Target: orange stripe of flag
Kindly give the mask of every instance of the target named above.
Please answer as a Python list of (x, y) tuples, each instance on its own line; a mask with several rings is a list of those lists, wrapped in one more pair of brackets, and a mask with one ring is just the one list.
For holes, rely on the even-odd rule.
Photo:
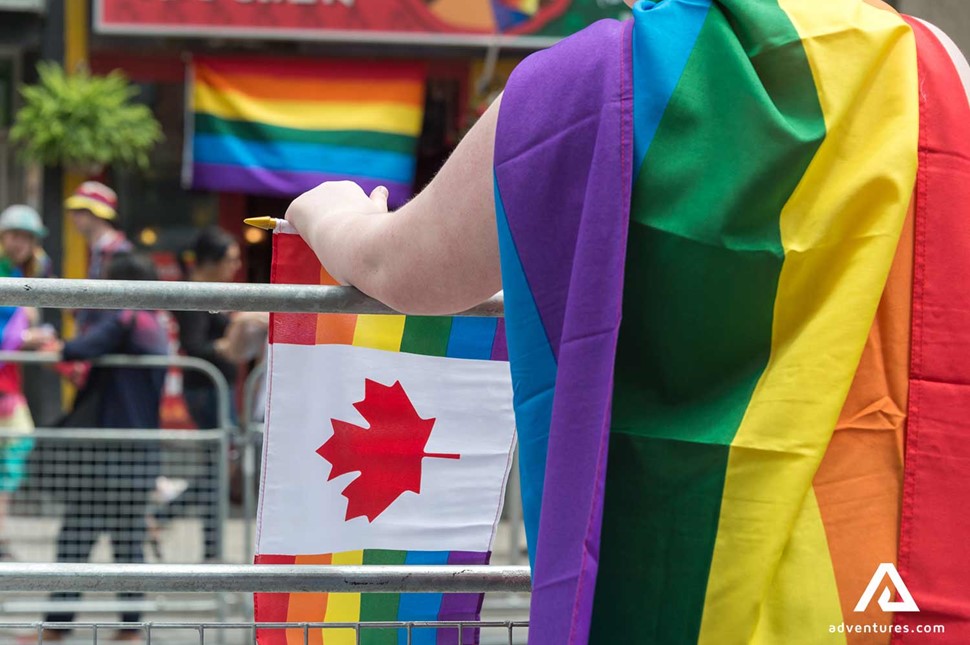
[[(826, 534), (844, 620), (857, 625), (890, 625), (894, 614), (881, 611), (877, 603), (871, 603), (864, 613), (855, 613), (854, 608), (880, 563), (896, 561), (903, 462), (902, 457), (908, 399), (909, 358), (913, 269), (914, 212), (911, 205), (875, 320), (831, 442), (815, 476), (813, 485)], [(888, 631), (878, 635), (846, 633), (846, 645), (873, 645), (890, 642), (891, 635)]]
[(421, 107), (424, 101), (424, 88), (421, 83), (410, 80), (393, 80), (373, 81), (365, 79), (328, 80), (324, 79), (306, 81), (296, 84), (290, 79), (274, 76), (249, 74), (243, 75), (223, 75), (201, 66), (197, 71), (196, 82), (205, 84), (219, 92), (235, 91), (254, 99), (289, 100), (304, 102), (365, 102), (396, 103)]
[[(328, 593), (296, 593), (290, 595), (286, 622), (313, 623), (324, 623), (328, 601)], [(322, 555), (308, 555), (296, 556), (295, 565), (331, 565), (332, 557), (331, 553)], [(287, 645), (304, 645), (304, 630), (300, 628), (286, 629)], [(323, 645), (323, 630), (319, 628), (310, 628), (307, 633), (306, 645)]]
[[(357, 322), (357, 314), (318, 314), (316, 322), (316, 344), (339, 344), (352, 345)], [(320, 284), (326, 286), (337, 286), (338, 282), (331, 277), (321, 265), (320, 272)]]

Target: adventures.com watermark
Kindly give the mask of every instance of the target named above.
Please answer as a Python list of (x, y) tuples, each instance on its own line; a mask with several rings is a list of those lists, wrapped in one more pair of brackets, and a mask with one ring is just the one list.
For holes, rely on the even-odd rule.
[[(883, 588), (877, 602), (883, 612), (907, 612), (918, 613), (920, 610), (893, 563), (881, 563), (877, 569), (855, 607), (853, 612), (864, 612), (870, 605), (878, 589)], [(939, 624), (906, 625), (894, 624), (882, 624), (875, 622), (871, 624), (847, 624), (843, 622), (838, 625), (829, 625), (829, 633), (852, 634), (945, 634), (945, 625)], [(889, 584), (883, 585), (887, 577), (898, 597), (896, 601), (891, 600), (891, 592)]]
[(940, 624), (930, 625), (918, 625), (912, 626), (908, 625), (890, 624), (888, 625), (875, 623), (863, 625), (842, 623), (838, 625), (829, 625), (829, 633), (862, 634), (907, 634), (911, 633), (924, 634), (941, 634), (945, 633), (945, 625)]

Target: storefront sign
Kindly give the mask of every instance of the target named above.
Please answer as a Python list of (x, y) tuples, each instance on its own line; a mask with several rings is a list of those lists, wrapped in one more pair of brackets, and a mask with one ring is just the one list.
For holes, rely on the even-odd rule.
[(630, 14), (623, 0), (138, 0), (95, 0), (95, 28), (102, 33), (129, 34), (158, 34), (252, 38), (256, 37), (316, 40), (345, 40), (415, 42), (439, 42), (444, 44), (511, 43), (521, 40), (551, 41), (573, 33), (602, 18), (621, 18)]

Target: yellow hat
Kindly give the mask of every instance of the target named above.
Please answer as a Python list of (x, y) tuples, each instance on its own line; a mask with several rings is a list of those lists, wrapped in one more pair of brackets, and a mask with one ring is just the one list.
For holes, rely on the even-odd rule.
[(69, 210), (88, 210), (98, 218), (111, 221), (117, 219), (117, 196), (115, 192), (104, 184), (94, 181), (86, 181), (73, 194), (65, 200), (64, 207)]

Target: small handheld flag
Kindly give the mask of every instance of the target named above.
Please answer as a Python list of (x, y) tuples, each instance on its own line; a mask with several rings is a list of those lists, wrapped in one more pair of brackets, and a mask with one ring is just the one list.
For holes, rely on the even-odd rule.
[[(267, 419), (257, 541), (257, 564), (488, 564), (501, 509), (514, 445), (512, 394), (503, 327), (497, 319), (448, 317), (420, 318), (398, 315), (312, 314), (274, 314), (271, 321)], [(470, 621), (479, 618), (482, 594), (256, 594), (255, 605), (258, 622), (339, 623), (403, 621)], [(286, 221), (260, 217), (255, 224), (274, 229), (273, 283), (335, 284), (310, 249)], [(415, 629), (412, 643), (458, 643), (457, 628)], [(355, 643), (352, 629), (315, 628), (309, 642)], [(260, 645), (302, 641), (302, 630), (257, 630)], [(395, 643), (406, 636), (404, 629), (362, 629), (363, 643)], [(477, 630), (463, 629), (461, 644), (478, 642)]]

